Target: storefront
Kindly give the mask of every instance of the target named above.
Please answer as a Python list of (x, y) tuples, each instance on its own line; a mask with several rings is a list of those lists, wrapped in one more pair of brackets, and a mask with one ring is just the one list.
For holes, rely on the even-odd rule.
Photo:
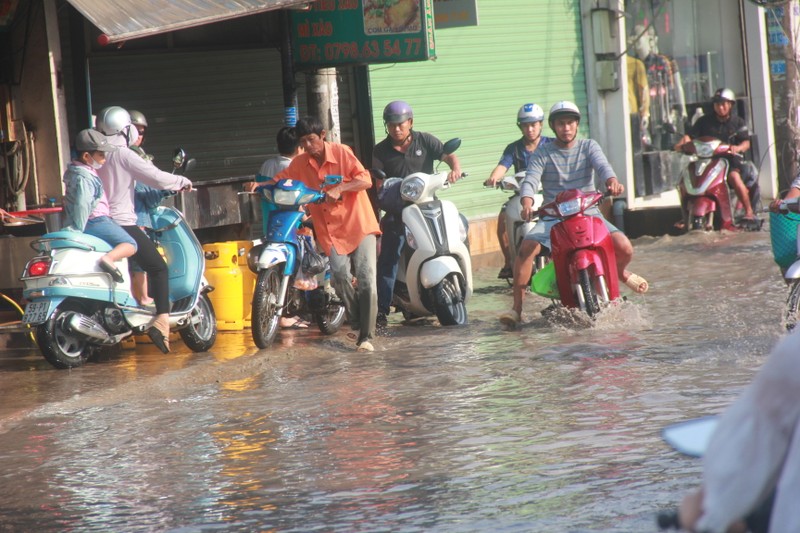
[[(625, 126), (629, 149), (628, 209), (638, 209), (678, 203), (675, 189), (681, 170), (686, 163), (685, 157), (675, 152), (672, 148), (693, 122), (703, 114), (713, 112), (710, 101), (716, 89), (725, 87), (733, 90), (737, 97), (734, 113), (744, 118), (754, 136), (751, 150), (745, 156), (757, 171), (763, 196), (773, 196), (776, 180), (775, 156), (769, 82), (764, 11), (748, 0), (733, 3), (729, 0), (625, 0), (621, 27), (625, 36), (621, 83), (627, 102), (624, 118), (607, 117), (619, 127)], [(623, 118), (628, 124), (618, 124)]]

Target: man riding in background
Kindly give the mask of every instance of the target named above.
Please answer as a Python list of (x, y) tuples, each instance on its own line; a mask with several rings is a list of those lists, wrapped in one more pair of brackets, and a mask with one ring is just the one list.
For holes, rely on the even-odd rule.
[[(730, 149), (733, 154), (743, 153), (750, 149), (750, 133), (744, 120), (731, 112), (736, 100), (734, 92), (727, 88), (717, 89), (712, 99), (714, 113), (703, 115), (688, 129), (686, 133), (674, 147), (674, 151), (682, 151), (685, 145), (692, 142), (692, 139), (700, 137), (712, 137), (730, 144)], [(729, 186), (733, 188), (738, 199), (744, 209), (745, 213), (740, 224), (747, 229), (757, 229), (761, 227), (754, 213), (747, 188), (742, 179), (742, 173), (743, 164), (741, 158), (730, 157), (730, 168), (727, 179)]]
[[(561, 100), (552, 106), (549, 113), (548, 122), (556, 137), (554, 142), (544, 145), (531, 156), (525, 177), (521, 184), (520, 191), (523, 219), (530, 220), (534, 214), (533, 197), (541, 185), (544, 203), (552, 202), (561, 191), (579, 189), (588, 192), (596, 190), (594, 173), (613, 195), (621, 195), (625, 188), (616, 178), (613, 170), (598, 143), (591, 139), (577, 139), (581, 113), (575, 103)], [(521, 323), (524, 297), (532, 274), (533, 260), (543, 245), (550, 248), (550, 230), (560, 220), (544, 217), (539, 219), (534, 227), (523, 240), (514, 264), (513, 299), (513, 309), (500, 315), (500, 322), (510, 328), (515, 328)], [(635, 293), (645, 293), (648, 289), (647, 280), (625, 269), (633, 257), (633, 248), (628, 238), (617, 228), (603, 218), (604, 223), (611, 234), (620, 279)], [(585, 211), (587, 215), (603, 217), (597, 207)]]
[[(553, 138), (541, 136), (544, 111), (540, 106), (534, 103), (526, 103), (519, 110), (517, 114), (517, 125), (522, 133), (522, 137), (507, 146), (504, 151), (498, 164), (484, 184), (493, 187), (500, 181), (511, 166), (513, 166), (515, 174), (526, 170), (531, 156), (538, 147), (553, 141)], [(499, 279), (513, 279), (513, 266), (511, 261), (510, 244), (507, 236), (505, 214), (507, 203), (504, 203), (498, 216), (497, 227), (497, 236), (504, 259), (504, 265), (498, 275)]]

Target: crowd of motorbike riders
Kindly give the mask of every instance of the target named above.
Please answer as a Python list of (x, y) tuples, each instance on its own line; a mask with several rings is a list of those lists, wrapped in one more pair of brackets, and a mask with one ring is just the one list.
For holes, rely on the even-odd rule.
[[(264, 164), (274, 181), (290, 177), (327, 194), (325, 203), (307, 206), (317, 246), (330, 260), (332, 285), (343, 300), (358, 351), (372, 351), (376, 332), (387, 327), (399, 262), (406, 236), (402, 217), (403, 201), (396, 192), (385, 193), (382, 177), (405, 177), (417, 172), (433, 173), (436, 160), (448, 164), (447, 182), (454, 183), (463, 177), (459, 157), (444, 150), (444, 144), (434, 135), (413, 129), (414, 115), (410, 104), (399, 100), (388, 103), (382, 112), (386, 137), (375, 145), (370, 170), (363, 166), (348, 146), (330, 142), (320, 120), (313, 117), (302, 118), (293, 128), (282, 128), (277, 138), (282, 155)], [(156, 305), (158, 317), (152, 327), (158, 346), (168, 352), (169, 331), (164, 318), (169, 309), (165, 297), (163, 260), (138, 230), (131, 192), (136, 184), (175, 191), (192, 187), (188, 180), (158, 170), (140, 146), (147, 123), (142, 113), (113, 106), (102, 111), (90, 136), (85, 129), (77, 138), (86, 148), (79, 166), (100, 178), (101, 185), (92, 193), (102, 206), (110, 202), (110, 221), (125, 229), (120, 235), (109, 225), (101, 233), (114, 241), (110, 244), (131, 243), (137, 281), (133, 289), (141, 305)], [(544, 109), (532, 102), (520, 107), (515, 119), (522, 136), (508, 145), (484, 185), (495, 188), (511, 168), (518, 180), (522, 220), (534, 220), (533, 194), (541, 192), (545, 204), (553, 201), (560, 192), (576, 188), (587, 192), (602, 188), (615, 197), (625, 192), (598, 143), (577, 136), (582, 113), (573, 102), (559, 101), (550, 108), (547, 119), (554, 136), (543, 135)], [(550, 247), (550, 230), (559, 220), (541, 217), (520, 243), (509, 243), (504, 203), (498, 216), (497, 235), (504, 263), (497, 277), (512, 282), (513, 307), (498, 318), (506, 327), (515, 328), (521, 323), (523, 302), (534, 267), (533, 258)], [(673, 148), (684, 152), (696, 137), (710, 136), (729, 142), (731, 154), (746, 152), (750, 146), (749, 133), (742, 119), (731, 112), (736, 97), (730, 89), (719, 89), (712, 98), (713, 112), (700, 117)], [(626, 235), (602, 217), (613, 243), (618, 277), (633, 293), (646, 293), (649, 282), (627, 269), (634, 251)], [(745, 213), (740, 223), (744, 227), (757, 222), (741, 172), (741, 163), (733, 156), (728, 181)], [(116, 276), (115, 262), (125, 255), (104, 257), (99, 267)], [(282, 327), (304, 327), (301, 319), (289, 316), (280, 322)], [(325, 175), (342, 175), (341, 183), (326, 186)], [(86, 201), (67, 194), (65, 204)], [(108, 147), (95, 134), (103, 133), (112, 147)], [(788, 197), (800, 195), (800, 188), (792, 187)], [(586, 214), (603, 217), (596, 206)], [(254, 183), (245, 186), (250, 192), (258, 186)], [(65, 210), (71, 213), (76, 209), (67, 205)]]

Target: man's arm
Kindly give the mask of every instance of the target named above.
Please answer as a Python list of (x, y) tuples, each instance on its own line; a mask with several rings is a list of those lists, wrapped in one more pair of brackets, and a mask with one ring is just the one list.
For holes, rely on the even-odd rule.
[(453, 183), (461, 178), (462, 171), (461, 173), (460, 163), (457, 156), (454, 153), (452, 154), (443, 155), (441, 160), (447, 164), (451, 168), (451, 172), (448, 175), (448, 182)]

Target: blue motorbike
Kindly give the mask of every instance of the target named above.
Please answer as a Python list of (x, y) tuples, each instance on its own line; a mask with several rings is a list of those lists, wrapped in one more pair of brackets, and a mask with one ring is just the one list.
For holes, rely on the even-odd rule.
[[(251, 327), (254, 342), (261, 349), (269, 347), (276, 337), (281, 316), (311, 315), (322, 333), (331, 335), (337, 332), (345, 320), (345, 309), (342, 301), (336, 295), (330, 283), (330, 272), (326, 258), (316, 253), (311, 242), (311, 236), (303, 234), (304, 205), (325, 200), (325, 192), (309, 188), (298, 180), (285, 179), (277, 182), (270, 181), (256, 188), (256, 192), (264, 200), (265, 222), (264, 236), (253, 241), (253, 246), (248, 255), (248, 266), (257, 276), (252, 302)], [(341, 180), (341, 176), (327, 176), (324, 185), (333, 185)], [(270, 179), (262, 176), (256, 176), (259, 182)]]
[[(79, 367), (103, 346), (113, 346), (132, 334), (145, 333), (155, 313), (154, 308), (140, 307), (131, 294), (127, 259), (118, 262), (124, 281), (117, 284), (108, 273), (100, 269), (97, 261), (112, 248), (108, 243), (93, 236), (79, 232), (62, 230), (45, 234), (30, 245), (38, 254), (27, 263), (22, 276), (23, 296), (28, 302), (21, 322), (34, 328), (37, 343), (45, 359), (57, 368)], [(181, 213), (174, 208), (159, 206), (152, 211), (153, 234), (164, 252), (169, 270), (170, 299), (172, 303), (170, 315), (170, 329), (178, 331), (185, 344), (195, 352), (207, 351), (214, 345), (217, 332), (215, 314), (207, 293), (214, 289), (204, 279), (204, 259), (202, 247)]]

